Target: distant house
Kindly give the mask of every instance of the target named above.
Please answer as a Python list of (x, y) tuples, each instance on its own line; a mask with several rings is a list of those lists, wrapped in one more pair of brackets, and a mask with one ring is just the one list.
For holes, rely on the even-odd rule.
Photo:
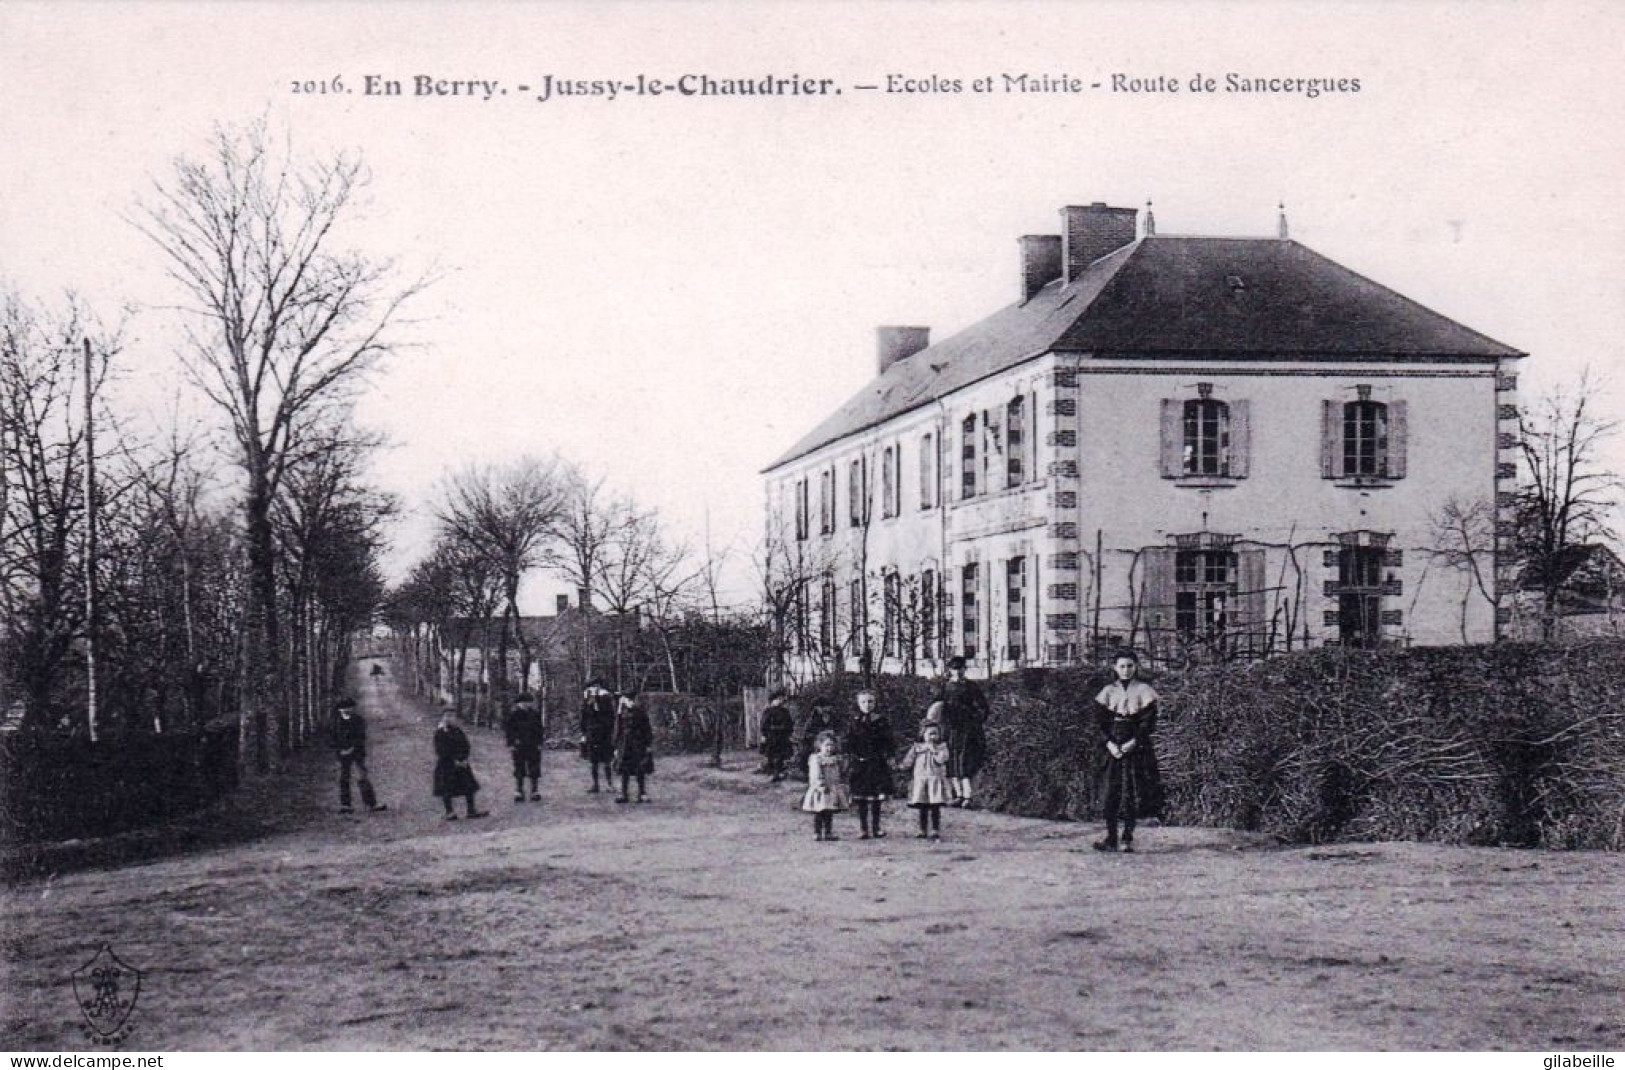
[(1293, 645), (1489, 641), (1502, 624), (1489, 599), (1471, 597), (1470, 578), (1427, 570), (1431, 514), (1447, 499), (1490, 503), (1504, 532), (1516, 486), (1517, 363), (1525, 354), (1438, 314), (1288, 238), (1283, 213), (1276, 237), (1240, 238), (1157, 234), (1150, 212), (1097, 204), (1062, 208), (1060, 234), (1022, 236), (1013, 304), (934, 344), (926, 327), (880, 327), (876, 377), (764, 469), (768, 533), (793, 675), (839, 665), (910, 673), (962, 654), (978, 676), (1025, 666), (1073, 664), (1125, 642), (1159, 657), (1252, 657)]
[[(1625, 564), (1613, 550), (1597, 542), (1567, 547), (1550, 565), (1557, 586), (1555, 639), (1625, 633)], [(1521, 638), (1541, 638), (1545, 574), (1531, 567), (1520, 575), (1514, 610), (1514, 634)]]
[[(569, 606), (566, 596), (559, 596), (555, 615), (519, 617), (518, 623), (531, 661), (524, 665), (526, 651), (511, 633), (506, 642), (507, 679), (537, 695), (546, 709), (573, 709), (578, 702), (586, 679), (595, 676), (613, 677), (618, 641), (637, 628), (637, 619)], [(453, 701), (460, 664), (464, 695), (479, 694), (493, 683), (491, 668), (502, 651), (505, 620), (498, 616), (486, 623), (473, 618), (453, 618), (440, 629), (441, 700)]]

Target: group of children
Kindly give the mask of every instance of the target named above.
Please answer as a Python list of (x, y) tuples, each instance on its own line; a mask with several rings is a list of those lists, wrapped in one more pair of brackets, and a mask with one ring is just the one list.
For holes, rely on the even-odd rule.
[(943, 740), (942, 702), (933, 703), (920, 727), (919, 738), (894, 762), (895, 747), (888, 721), (875, 715), (875, 693), (865, 690), (857, 695), (859, 715), (847, 731), (844, 754), (835, 731), (827, 729), (818, 733), (808, 765), (808, 788), (802, 800), (802, 809), (813, 814), (816, 841), (840, 840), (833, 827), (834, 814), (856, 804), (862, 839), (883, 838), (882, 806), (894, 790), (894, 769), (911, 772), (907, 804), (918, 812), (918, 838), (941, 839), (941, 810), (961, 800), (949, 778), (950, 752)]

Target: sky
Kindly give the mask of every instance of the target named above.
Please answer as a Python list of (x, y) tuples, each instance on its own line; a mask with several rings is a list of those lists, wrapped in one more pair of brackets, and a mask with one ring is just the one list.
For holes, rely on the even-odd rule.
[[(1282, 202), (1295, 240), (1531, 356), (1521, 371), (1525, 396), (1616, 365), (1625, 331), (1625, 222), (1619, 177), (1625, 161), (1625, 5), (1601, 3), (684, 3), (6, 3), (0, 16), (0, 283), (49, 302), (70, 288), (130, 326), (122, 405), (158, 411), (177, 390), (175, 296), (152, 247), (127, 220), (176, 157), (200, 155), (213, 126), (265, 119), (302, 154), (361, 151), (373, 178), (347, 243), (439, 281), (412, 307), (400, 350), (369, 384), (359, 417), (391, 438), (373, 473), (406, 504), (389, 563), (398, 576), (425, 549), (437, 482), (456, 465), (558, 451), (659, 512), (683, 539), (730, 553), (732, 598), (748, 599), (763, 499), (760, 470), (874, 375), (876, 325), (929, 325), (939, 340), (1017, 298), (1017, 237), (1055, 231), (1064, 204), (1154, 205), (1159, 233), (1273, 235)], [(828, 79), (825, 95), (750, 97), (642, 95), (536, 98), (553, 81), (677, 82), (683, 76)], [(1341, 81), (1341, 92), (1226, 92), (1226, 77)], [(1079, 80), (1080, 92), (1007, 92), (1006, 74)], [(434, 84), (497, 82), (496, 93), (416, 94), (419, 76)], [(541, 577), (526, 589), (529, 610), (550, 606), (556, 585)], [(1625, 383), (1598, 398), (1606, 413), (1625, 417)], [(400, 82), (402, 96), (367, 95), (367, 75)]]

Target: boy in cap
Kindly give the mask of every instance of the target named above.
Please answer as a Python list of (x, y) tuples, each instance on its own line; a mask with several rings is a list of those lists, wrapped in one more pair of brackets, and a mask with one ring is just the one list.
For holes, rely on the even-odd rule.
[(515, 700), (504, 721), (505, 739), (512, 755), (516, 803), (526, 801), (524, 782), (528, 776), (530, 782), (529, 800), (540, 801), (539, 780), (542, 747), (544, 731), (541, 713), (532, 695), (524, 691)]
[(387, 806), (378, 802), (366, 768), (366, 728), (364, 720), (356, 711), (356, 702), (352, 697), (344, 696), (336, 704), (332, 733), (340, 767), (339, 793), (340, 797), (340, 811), (344, 813), (352, 812), (351, 780), (353, 767), (357, 771), (362, 802), (372, 812), (388, 810)]

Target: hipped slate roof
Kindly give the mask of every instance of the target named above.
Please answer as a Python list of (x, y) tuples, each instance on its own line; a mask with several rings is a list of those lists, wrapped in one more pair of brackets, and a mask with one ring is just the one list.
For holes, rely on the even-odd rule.
[(1004, 308), (976, 324), (888, 368), (769, 466), (768, 471), (835, 441), (878, 424), (1048, 351), (1068, 351), (1108, 357), (1178, 356), (1190, 359), (1272, 356), (1345, 360), (1511, 358), (1525, 355), (1434, 312), (1290, 240), (1148, 235), (1096, 261), (1069, 284), (1051, 283), (1027, 301)]

